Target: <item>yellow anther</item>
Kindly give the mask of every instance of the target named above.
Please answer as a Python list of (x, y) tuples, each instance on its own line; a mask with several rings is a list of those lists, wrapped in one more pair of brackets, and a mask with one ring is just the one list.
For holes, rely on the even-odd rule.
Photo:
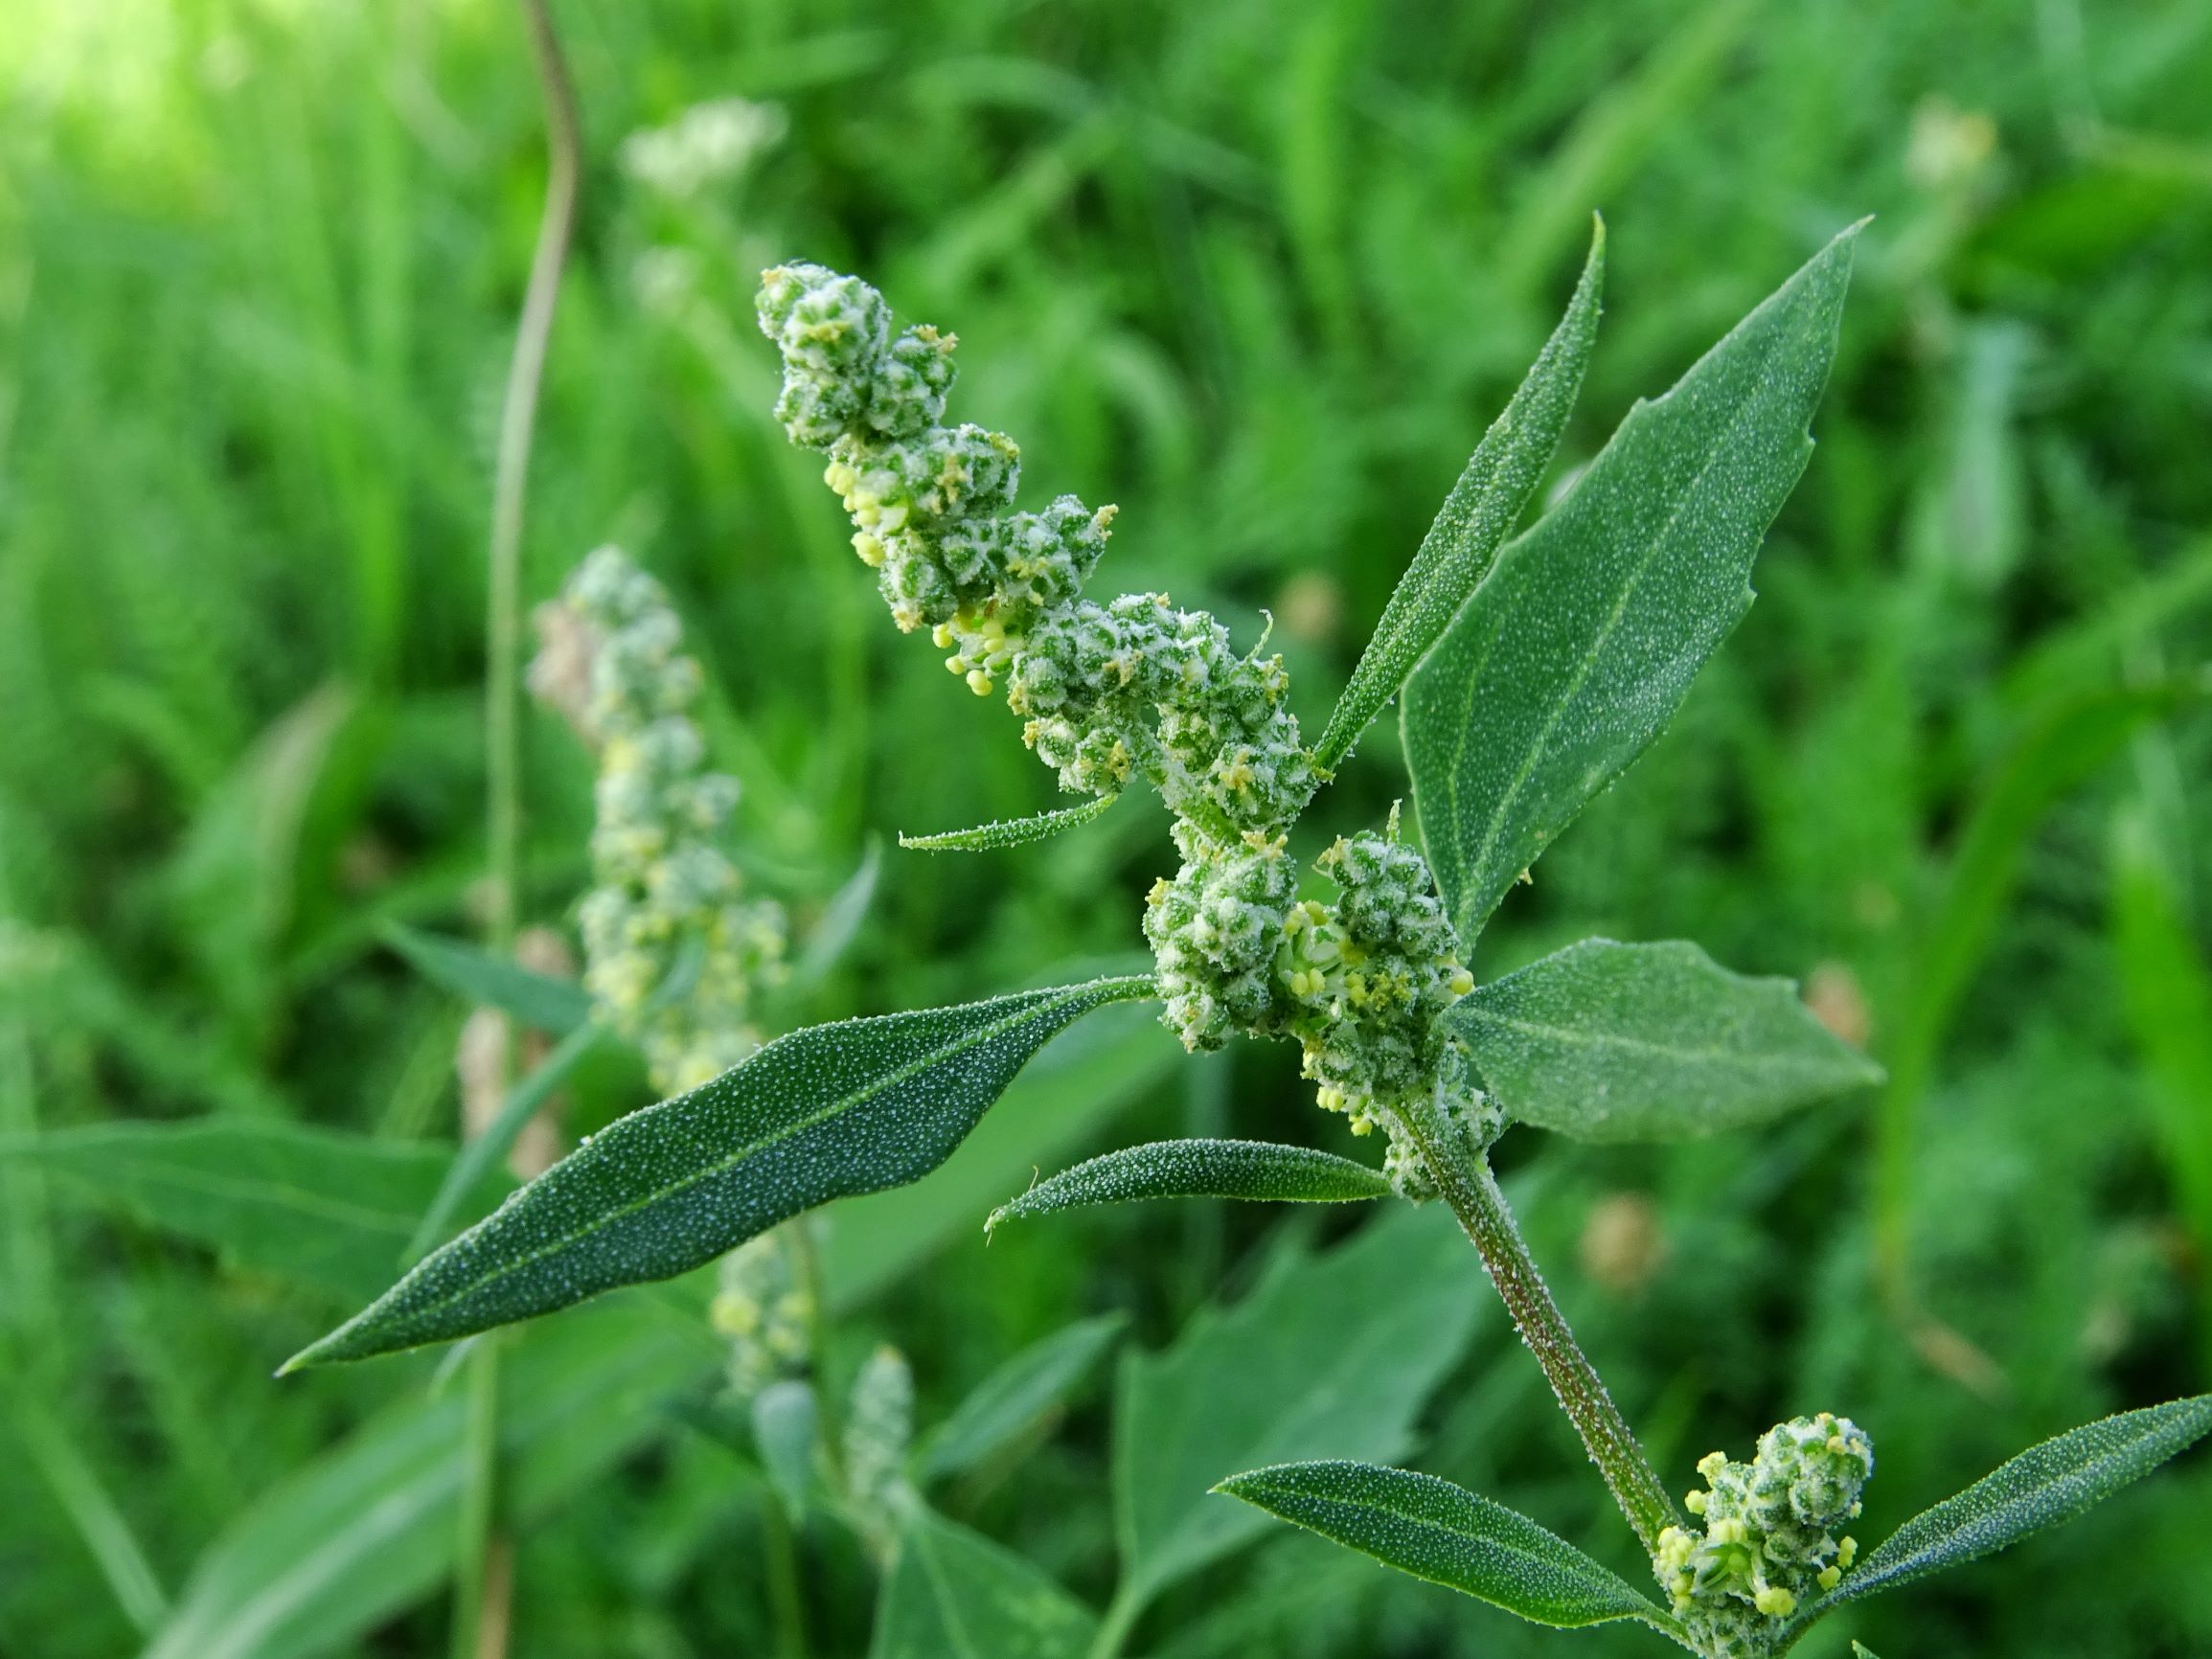
[(1837, 1563), (1839, 1567), (1847, 1569), (1852, 1565), (1857, 1554), (1858, 1546), (1856, 1538), (1847, 1535), (1840, 1542), (1838, 1547)]
[(1836, 1588), (1842, 1575), (1840, 1567), (1832, 1565), (1819, 1572), (1816, 1576), (1816, 1581), (1823, 1591), (1830, 1591)]
[(852, 538), (852, 543), (858, 557), (871, 568), (880, 568), (884, 557), (884, 550), (880, 539), (871, 532), (861, 531), (855, 534)]
[(1788, 1617), (1796, 1608), (1796, 1597), (1790, 1590), (1778, 1586), (1768, 1586), (1755, 1592), (1754, 1604), (1758, 1612), (1779, 1618)]
[(880, 509), (873, 501), (863, 501), (851, 510), (853, 517), (864, 528), (871, 529), (878, 527), (883, 516)]
[(1375, 1122), (1364, 1114), (1354, 1119), (1349, 1125), (1350, 1131), (1355, 1137), (1364, 1137), (1372, 1132)]
[(994, 689), (994, 681), (990, 671), (981, 668), (970, 670), (966, 676), (966, 681), (971, 691), (978, 696), (989, 696)]
[(1451, 973), (1448, 981), (1448, 988), (1453, 996), (1465, 996), (1474, 989), (1474, 979), (1471, 972), (1464, 967), (1456, 967)]
[(1717, 1450), (1708, 1454), (1695, 1466), (1697, 1471), (1710, 1482), (1719, 1476), (1724, 1469), (1728, 1461), (1724, 1452)]
[(1707, 1493), (1702, 1490), (1693, 1489), (1686, 1493), (1683, 1501), (1685, 1510), (1692, 1514), (1700, 1515), (1705, 1514), (1707, 1504)]
[(932, 630), (931, 638), (934, 645), (941, 649), (948, 648), (953, 645), (956, 635), (950, 623), (939, 623)]
[(956, 653), (945, 659), (945, 665), (949, 671), (957, 675), (966, 673), (969, 670), (968, 659), (962, 654)]
[(1148, 903), (1155, 907), (1165, 902), (1171, 890), (1171, 884), (1167, 877), (1157, 877), (1148, 893)]

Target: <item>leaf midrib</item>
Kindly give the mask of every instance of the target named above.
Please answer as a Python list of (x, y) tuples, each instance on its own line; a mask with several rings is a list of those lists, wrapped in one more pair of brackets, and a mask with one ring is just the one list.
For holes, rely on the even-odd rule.
[(1069, 988), (1053, 1001), (1036, 1003), (944, 1046), (929, 1051), (901, 1067), (870, 1081), (810, 1115), (735, 1150), (722, 1159), (599, 1217), (589, 1223), (464, 1284), (445, 1298), (409, 1309), (402, 1317), (414, 1322), (427, 1319), (619, 1221), (723, 1173), (757, 1154), (865, 1103), (932, 1065), (999, 1037), (1038, 1014), (1053, 1012), (1086, 994), (1098, 993), (1101, 1004), (1124, 999), (1151, 987), (1150, 979), (1139, 976)]

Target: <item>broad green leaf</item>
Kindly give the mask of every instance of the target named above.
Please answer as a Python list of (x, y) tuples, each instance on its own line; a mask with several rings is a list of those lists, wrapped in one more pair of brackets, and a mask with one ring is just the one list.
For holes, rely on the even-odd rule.
[(1084, 1659), (1097, 1633), (1097, 1617), (1037, 1566), (990, 1539), (924, 1509), (914, 1516), (901, 1539), (898, 1557), (882, 1587), (869, 1659)]
[(1260, 1513), (1210, 1499), (1210, 1488), (1233, 1473), (1266, 1464), (1321, 1456), (1385, 1461), (1406, 1453), (1415, 1414), (1464, 1349), (1485, 1292), (1464, 1237), (1439, 1210), (1396, 1206), (1326, 1255), (1289, 1261), (1232, 1307), (1199, 1314), (1165, 1352), (1124, 1357), (1114, 1428), (1114, 1488), (1124, 1594), (1143, 1602), (1170, 1583), (1260, 1535), (1267, 1525)]
[(926, 851), (991, 851), (1033, 843), (1094, 821), (1118, 800), (1118, 795), (1106, 795), (1074, 807), (1018, 819), (997, 821), (971, 829), (915, 836), (900, 834), (901, 848)]
[[(469, 1391), (449, 1387), (429, 1397), (413, 1393), (285, 1478), (248, 1507), (198, 1558), (171, 1620), (143, 1659), (293, 1659), (352, 1648), (376, 1626), (434, 1591), (453, 1567)], [(722, 1354), (699, 1323), (639, 1297), (617, 1300), (528, 1333), (502, 1356), (502, 1514), (524, 1531), (585, 1490), (668, 1420), (655, 1407), (714, 1371)]]
[(1215, 1489), (1409, 1574), (1463, 1592), (1539, 1624), (1562, 1627), (1585, 1626), (1626, 1619), (1671, 1625), (1661, 1610), (1583, 1552), (1511, 1509), (1437, 1477), (1354, 1462), (1325, 1461), (1276, 1466), (1231, 1477)]
[(591, 997), (581, 986), (534, 972), (513, 962), (463, 943), (423, 932), (398, 923), (387, 923), (380, 931), (381, 939), (424, 977), (466, 1001), (504, 1011), (526, 1025), (557, 1035), (568, 1033), (591, 1018)]
[(920, 1262), (945, 1250), (977, 1250), (985, 1247), (974, 1218), (1037, 1171), (1103, 1138), (1106, 1127), (1152, 1094), (1189, 1058), (1147, 1006), (1126, 1004), (1099, 1011), (1054, 1041), (1028, 1065), (949, 1159), (924, 1182), (839, 1201), (826, 1213), (821, 1253), (826, 1293), (832, 1311), (850, 1310), (881, 1292)]
[(1366, 1166), (1318, 1149), (1279, 1144), (1196, 1138), (1130, 1147), (1085, 1161), (1040, 1183), (992, 1212), (984, 1224), (989, 1233), (1005, 1220), (1076, 1207), (1167, 1197), (1201, 1196), (1269, 1201), (1341, 1202), (1381, 1197), (1391, 1191), (1387, 1178)]
[(1699, 946), (1682, 941), (1632, 945), (1588, 939), (1480, 989), (1454, 1005), (1446, 1019), (1471, 1051), (1482, 1081), (1512, 1118), (1587, 1140), (1613, 1142), (1694, 1137), (1760, 1122), (1835, 1093), (1881, 1081), (1881, 1068), (1820, 1026), (1786, 979), (1745, 977), (1718, 967)]
[(779, 1221), (835, 1197), (911, 1182), (942, 1164), (1035, 1051), (1085, 1011), (1151, 993), (1151, 980), (1133, 977), (1014, 994), (959, 1008), (911, 1012), (816, 1027), (777, 1039), (709, 1083), (624, 1118), (526, 1187), (484, 1221), (426, 1258), (371, 1307), (288, 1362), (286, 1368), (353, 1359), (472, 1333), (562, 1307), (619, 1285), (671, 1277), (705, 1262)]
[[(73, 1197), (128, 1216), (143, 1224), (214, 1248), (227, 1263), (355, 1300), (383, 1285), (453, 1158), (449, 1147), (378, 1141), (345, 1132), (259, 1120), (209, 1119), (171, 1123), (126, 1122), (49, 1131), (34, 1138), (0, 1140), (0, 1162), (25, 1160), (53, 1176), (56, 1196)], [(486, 1203), (507, 1181), (496, 1169), (464, 1193), (473, 1203)]]
[(2202, 1395), (2110, 1417), (2060, 1435), (2022, 1453), (1967, 1489), (1921, 1513), (1867, 1556), (1835, 1591), (1813, 1605), (1797, 1623), (1804, 1624), (1837, 1606), (1998, 1551), (2032, 1534), (2069, 1520), (2180, 1452), (2212, 1430), (2212, 1395)]
[(1463, 944), (1470, 945), (1509, 888), (1596, 793), (1614, 781), (1672, 718), (1696, 673), (1752, 602), (1748, 575), (1760, 540), (1808, 461), (1808, 423), (1828, 377), (1857, 229), (1843, 233), (1732, 330), (1657, 401), (1637, 404), (1559, 508), (1507, 546), (1442, 640), (1413, 674), (1402, 702), (1405, 747), (1427, 852)]
[(1022, 1350), (986, 1377), (915, 1449), (914, 1466), (918, 1479), (926, 1484), (968, 1472), (1016, 1442), (1061, 1404), (1120, 1337), (1127, 1318), (1118, 1311), (1071, 1324)]
[(403, 1259), (410, 1263), (428, 1250), (445, 1231), (467, 1195), (499, 1167), (521, 1132), (554, 1090), (603, 1037), (605, 1029), (588, 1021), (568, 1032), (530, 1074), (510, 1088), (491, 1123), (461, 1148), (411, 1237)]
[(1540, 481), (1574, 405), (1596, 335), (1604, 276), (1605, 234), (1602, 220), (1595, 223), (1585, 265), (1564, 315), (1509, 403), (1481, 440), (1388, 602), (1314, 752), (1323, 770), (1334, 770), (1444, 631), (1481, 580)]

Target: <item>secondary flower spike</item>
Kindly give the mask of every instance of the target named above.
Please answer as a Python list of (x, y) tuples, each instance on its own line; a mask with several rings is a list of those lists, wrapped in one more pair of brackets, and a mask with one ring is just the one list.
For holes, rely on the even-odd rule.
[[(777, 904), (741, 899), (740, 875), (718, 844), (739, 796), (737, 779), (704, 769), (704, 741), (689, 712), (703, 685), (698, 664), (680, 652), (681, 626), (658, 583), (611, 546), (589, 555), (557, 601), (539, 608), (537, 622), (544, 645), (531, 678), (540, 696), (560, 704), (600, 754), (592, 853), (596, 883), (580, 907), (588, 989), (616, 1028), (643, 1046), (655, 1085), (670, 1094), (693, 1088), (736, 1064), (761, 1045), (750, 1012), (758, 990), (784, 973), (785, 920)], [(567, 670), (587, 664), (581, 684)]]

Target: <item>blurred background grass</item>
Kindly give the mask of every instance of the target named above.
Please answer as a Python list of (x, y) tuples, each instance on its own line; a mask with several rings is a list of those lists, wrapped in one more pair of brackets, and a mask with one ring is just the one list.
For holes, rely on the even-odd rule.
[[(1123, 508), (1104, 581), (1216, 608), (1247, 642), (1269, 610), (1309, 726), (1320, 720), (1435, 506), (1557, 313), (1595, 206), (1612, 228), (1608, 318), (1562, 474), (1838, 226), (1874, 212), (1813, 463), (1761, 558), (1759, 603), (1662, 744), (1582, 822), (1498, 921), (1484, 978), (1580, 934), (1698, 938), (1735, 968), (1787, 973), (1892, 1068), (1890, 1088), (1767, 1135), (1664, 1152), (1507, 1144), (1541, 1186), (1530, 1225), (1565, 1307), (1670, 1474), (1794, 1411), (1845, 1410), (1876, 1434), (1875, 1535), (2031, 1440), (2104, 1411), (2212, 1387), (2212, 811), (2202, 671), (2212, 622), (2212, 5), (1895, 3), (976, 5), (560, 4), (587, 132), (585, 197), (536, 443), (525, 588), (542, 598), (590, 545), (618, 538), (673, 587), (712, 680), (717, 759), (744, 778), (741, 858), (807, 921), (888, 830), (956, 827), (1048, 805), (1049, 781), (991, 709), (886, 626), (832, 499), (768, 420), (773, 358), (750, 324), (755, 273), (786, 256), (851, 267), (963, 338), (957, 411), (1022, 441), (1031, 501), (1069, 489)], [(467, 932), (482, 860), (481, 608), (492, 430), (542, 183), (542, 125), (517, 15), (498, 0), (338, 7), (295, 0), (16, 0), (0, 50), (0, 1208), (7, 1376), (0, 1498), (0, 1650), (39, 1655), (438, 1651), (451, 1529), (434, 1358), (265, 1382), (363, 1287), (135, 1178), (118, 1122), (306, 1125), (364, 1192), (388, 1175), (401, 1212), (454, 1132), (456, 1009), (376, 943), (386, 920)], [(1182, 1125), (1325, 1140), (1281, 1051), (1174, 1065), (1159, 1034), (1115, 1028), (1046, 1075), (973, 1172), (832, 1224), (847, 1359), (888, 1336), (914, 1356), (926, 1419), (1020, 1344), (1078, 1315), (1126, 1307), (1156, 1345), (1268, 1245), (1272, 1217), (1169, 1206), (1030, 1231), (985, 1255), (972, 1222), (1037, 1161)], [(528, 1336), (517, 1414), (518, 1653), (679, 1655), (764, 1651), (760, 1477), (687, 1423), (716, 1364), (708, 1339), (647, 1298)], [(1080, 837), (971, 860), (891, 854), (858, 944), (790, 1022), (976, 996), (1134, 945), (1137, 898), (1168, 858), (1157, 811), (1125, 809)], [(1883, 1653), (2201, 1654), (2212, 1650), (2212, 1465), (2201, 1454), (2072, 1530), (1866, 1614), (1857, 1630)], [(1136, 1643), (1160, 1655), (1591, 1652), (1298, 1538), (1272, 1538), (1166, 1600)], [(1595, 1541), (1611, 1533), (1535, 1371), (1493, 1319), (1428, 1408), (1421, 1461)], [(1111, 1580), (1106, 1403), (1093, 1398), (1021, 1467), (954, 1508), (1096, 1601)], [(528, 729), (527, 915), (559, 926), (583, 879), (589, 764), (550, 716)], [(625, 139), (732, 96), (775, 106), (758, 151), (693, 182)], [(821, 1651), (865, 1648), (865, 1569), (831, 1535), (808, 1538)], [(1307, 827), (1317, 844), (1404, 792), (1393, 735), (1380, 728)], [(643, 1101), (635, 1069), (596, 1062), (568, 1092), (571, 1134)], [(390, 1502), (345, 1573), (302, 1565), (300, 1544)], [(235, 1599), (220, 1636), (177, 1625), (216, 1583)]]

